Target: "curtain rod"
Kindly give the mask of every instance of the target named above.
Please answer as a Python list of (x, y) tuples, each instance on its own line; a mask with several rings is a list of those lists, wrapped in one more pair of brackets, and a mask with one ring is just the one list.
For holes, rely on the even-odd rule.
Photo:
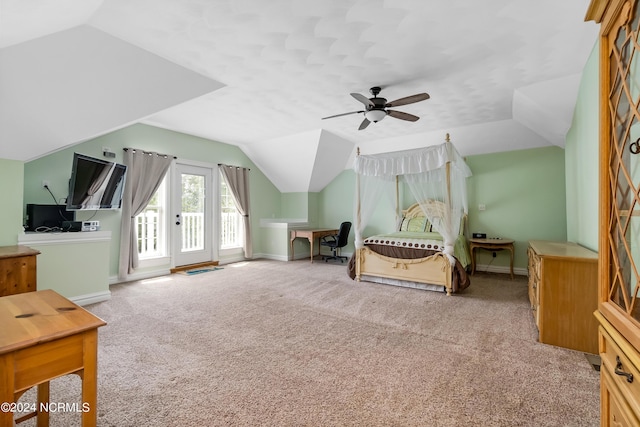
[[(148, 154), (155, 154), (159, 156), (162, 156), (166, 158), (171, 157), (173, 157), (173, 159), (177, 159), (177, 157), (175, 156), (170, 156), (166, 154), (159, 153), (141, 150), (139, 150), (143, 152), (141, 153)], [(130, 149), (131, 148), (126, 147), (122, 149), (124, 150), (122, 151), (129, 151)], [(136, 149), (131, 149), (134, 154), (137, 150), (138, 149)]]
[(248, 168), (245, 168), (241, 166), (237, 166), (229, 165), (218, 163), (218, 166), (221, 166), (234, 167), (239, 169), (242, 168), (246, 169), (250, 171), (252, 169)]

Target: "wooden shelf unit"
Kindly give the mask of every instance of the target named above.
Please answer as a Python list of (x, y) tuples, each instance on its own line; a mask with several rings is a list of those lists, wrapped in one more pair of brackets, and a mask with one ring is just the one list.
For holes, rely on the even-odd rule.
[(36, 257), (40, 252), (25, 246), (20, 245), (0, 247), (0, 297), (22, 293), (35, 291), (37, 290)]
[(530, 241), (528, 249), (529, 267), (529, 297), (535, 322), (539, 332), (539, 342), (593, 354), (598, 354), (598, 323), (592, 313), (597, 309), (598, 297), (598, 257), (596, 253), (574, 243), (566, 242)]

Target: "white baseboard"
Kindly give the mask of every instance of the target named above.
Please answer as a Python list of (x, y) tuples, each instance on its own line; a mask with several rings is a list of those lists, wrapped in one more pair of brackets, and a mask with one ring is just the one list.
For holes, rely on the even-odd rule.
[(77, 296), (76, 297), (68, 298), (77, 305), (83, 306), (100, 302), (105, 301), (111, 299), (111, 292), (107, 290), (108, 291), (99, 292)]
[[(506, 274), (510, 274), (510, 266), (506, 266), (486, 265), (480, 264), (476, 266), (476, 272), (486, 272)], [(528, 272), (527, 268), (514, 267), (514, 275), (520, 275), (527, 276)]]
[(244, 256), (244, 254), (237, 254), (237, 255), (222, 257), (222, 255), (218, 261), (220, 265), (230, 264), (233, 263), (245, 261), (247, 260)]
[(164, 268), (156, 270), (148, 271), (138, 273), (134, 273), (130, 275), (124, 280), (120, 280), (117, 276), (113, 276), (109, 277), (109, 285), (112, 285), (132, 281), (148, 279), (160, 276), (163, 276), (171, 274), (170, 269)]
[(288, 261), (288, 257), (285, 255), (278, 255), (262, 253), (254, 253), (252, 259), (256, 260), (259, 259), (266, 259), (280, 261)]

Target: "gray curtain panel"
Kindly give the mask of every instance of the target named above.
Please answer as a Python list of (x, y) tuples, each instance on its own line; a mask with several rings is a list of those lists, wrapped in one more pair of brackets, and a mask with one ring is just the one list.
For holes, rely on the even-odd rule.
[(118, 275), (119, 279), (125, 279), (138, 267), (137, 232), (135, 217), (143, 211), (160, 185), (175, 157), (136, 149), (124, 148), (124, 163), (127, 167), (127, 174), (122, 203), (122, 211), (119, 268)]
[(249, 215), (250, 210), (249, 201), (250, 197), (249, 186), (249, 169), (235, 166), (223, 165), (219, 165), (220, 171), (231, 191), (235, 202), (236, 207), (243, 217), (244, 223), (245, 237), (243, 246), (245, 258), (252, 258), (252, 244), (250, 218)]

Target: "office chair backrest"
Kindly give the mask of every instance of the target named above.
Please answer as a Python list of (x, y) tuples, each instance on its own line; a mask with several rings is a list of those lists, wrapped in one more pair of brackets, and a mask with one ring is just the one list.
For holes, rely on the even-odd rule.
[(350, 222), (343, 222), (340, 226), (338, 237), (337, 247), (342, 247), (346, 246), (348, 242), (348, 238), (350, 231), (352, 223)]

